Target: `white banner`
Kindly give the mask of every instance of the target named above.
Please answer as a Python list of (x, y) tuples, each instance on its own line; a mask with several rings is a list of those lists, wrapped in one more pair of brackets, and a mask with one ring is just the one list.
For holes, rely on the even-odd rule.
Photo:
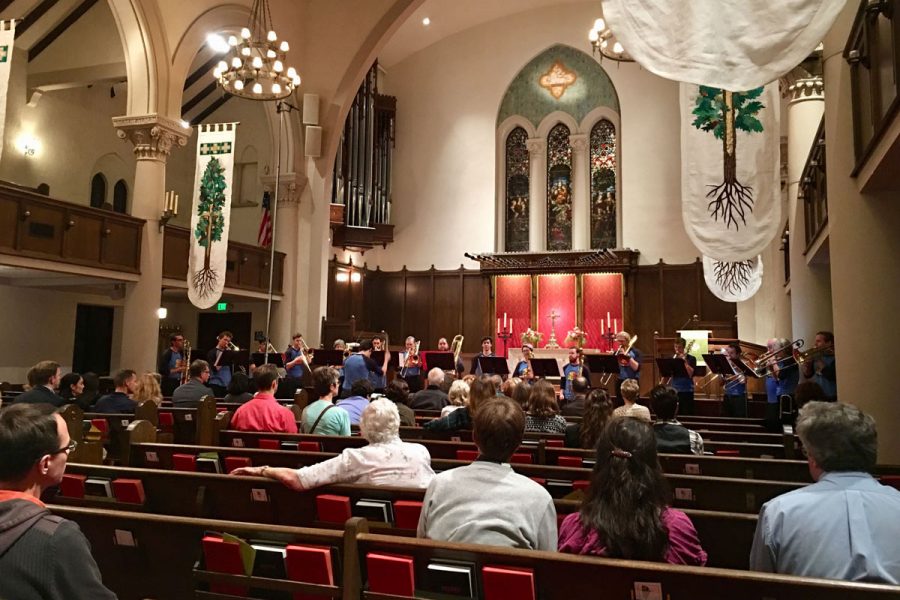
[(724, 261), (737, 262), (752, 259), (759, 255), (778, 233), (781, 219), (780, 178), (780, 140), (778, 83), (745, 92), (727, 92), (717, 88), (687, 84), (681, 84), (682, 214), (686, 232), (702, 255)]
[(189, 300), (200, 309), (211, 307), (220, 299), (225, 284), (233, 173), (235, 140), (237, 123), (199, 125), (194, 191), (191, 220), (191, 241), (187, 279)]
[(711, 292), (718, 298), (727, 302), (739, 302), (750, 299), (761, 287), (763, 274), (763, 264), (761, 256), (750, 260), (735, 262), (723, 262), (704, 256), (703, 261), (704, 279)]
[(769, 0), (604, 0), (602, 6), (607, 25), (627, 52), (643, 67), (660, 76), (671, 80), (734, 90), (752, 89), (776, 80), (806, 59), (823, 39), (845, 4), (845, 0), (796, 0), (776, 2)]
[[(0, 23), (0, 140), (5, 139), (6, 108), (7, 104), (8, 84), (12, 62), (15, 34), (15, 20), (2, 20)], [(0, 143), (0, 155), (2, 155), (3, 145), (4, 144)]]

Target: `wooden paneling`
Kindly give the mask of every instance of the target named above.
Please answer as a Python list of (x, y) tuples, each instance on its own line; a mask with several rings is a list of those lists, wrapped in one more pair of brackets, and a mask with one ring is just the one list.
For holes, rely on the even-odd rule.
[(66, 213), (65, 207), (56, 205), (29, 203), (21, 215), (21, 223), (19, 229), (19, 248), (25, 252), (40, 254), (61, 256), (63, 244), (63, 226)]
[(639, 336), (639, 348), (644, 340), (652, 339), (653, 332), (661, 329), (662, 309), (661, 311), (662, 283), (660, 270), (655, 267), (639, 268), (635, 277), (635, 296), (632, 303), (634, 317), (628, 326), (632, 328), (631, 334)]
[(671, 335), (695, 314), (699, 315), (699, 308), (696, 278), (697, 274), (696, 269), (693, 265), (665, 266), (662, 271), (663, 275), (662, 289), (664, 294), (663, 319), (660, 332)]
[(103, 239), (103, 249), (102, 253), (104, 266), (113, 267), (126, 267), (130, 265), (140, 264), (140, 237), (133, 235), (133, 225), (111, 219), (106, 219), (102, 233)]
[(15, 249), (17, 229), (16, 222), (18, 219), (19, 203), (14, 199), (6, 197), (0, 196), (0, 229), (0, 248), (11, 250)]
[(434, 280), (433, 307), (430, 320), (431, 326), (430, 336), (427, 340), (429, 344), (436, 346), (438, 338), (445, 337), (450, 341), (456, 335), (462, 333), (460, 318), (460, 307), (462, 303), (460, 277), (455, 274), (436, 276)]
[(239, 276), (239, 270), (241, 257), (238, 249), (230, 245), (227, 252), (226, 274), (225, 285), (229, 287), (234, 287), (238, 285), (240, 281)]
[(65, 237), (65, 244), (64, 253), (79, 260), (101, 262), (101, 246), (95, 242), (101, 238), (103, 230), (103, 223), (101, 219), (82, 218), (78, 216), (72, 215), (66, 224), (68, 231)]
[(481, 338), (492, 333), (490, 308), (491, 304), (490, 293), (490, 284), (487, 278), (478, 274), (464, 274), (463, 279), (463, 303), (462, 310), (464, 343), (462, 348), (466, 352), (476, 353), (481, 351)]
[(423, 348), (430, 348), (436, 344), (432, 332), (432, 308), (433, 304), (432, 285), (432, 275), (415, 275), (409, 274), (406, 278), (406, 304), (404, 314), (403, 330), (400, 334), (404, 336), (412, 335), (419, 339), (423, 340)]

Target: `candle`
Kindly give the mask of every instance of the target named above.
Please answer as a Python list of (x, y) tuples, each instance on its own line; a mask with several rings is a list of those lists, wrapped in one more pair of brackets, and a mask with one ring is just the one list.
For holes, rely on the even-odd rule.
[(500, 333), (501, 331), (500, 323), (500, 319), (498, 316), (497, 321), (497, 332)]
[(617, 324), (617, 319), (614, 319), (613, 327), (613, 331), (614, 331), (617, 333), (619, 330)]
[(600, 325), (600, 335), (603, 336), (604, 332), (604, 323), (602, 319), (601, 318)]
[(174, 191), (172, 192), (173, 196), (173, 215), (177, 217), (178, 211), (178, 202), (179, 198), (177, 194)]
[(607, 315), (607, 317), (606, 324), (608, 330), (610, 327), (610, 313), (608, 310)]
[(513, 320), (514, 319), (510, 318), (509, 323), (509, 328), (511, 334), (513, 331)]
[(507, 314), (505, 311), (503, 317), (503, 323), (505, 329), (507, 325)]

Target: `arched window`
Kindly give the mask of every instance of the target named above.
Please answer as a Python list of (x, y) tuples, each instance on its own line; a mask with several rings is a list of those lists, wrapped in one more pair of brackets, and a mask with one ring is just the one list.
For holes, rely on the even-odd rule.
[(102, 208), (106, 200), (107, 183), (105, 178), (102, 173), (97, 173), (92, 178), (91, 183), (90, 206), (94, 208)]
[(49, 196), (50, 188), (49, 184), (45, 183), (40, 183), (36, 188), (37, 193), (42, 195)]
[(593, 126), (590, 135), (590, 215), (591, 249), (615, 248), (617, 244), (617, 208), (616, 195), (617, 151), (615, 126), (608, 120), (602, 119)]
[(114, 186), (113, 199), (113, 210), (120, 213), (127, 213), (127, 203), (128, 191), (125, 181), (120, 179)]
[(521, 127), (517, 127), (507, 136), (505, 153), (506, 163), (506, 219), (505, 250), (509, 252), (516, 251), (527, 251), (529, 247), (529, 154), (526, 146), (527, 132)]
[(548, 177), (547, 210), (547, 249), (552, 251), (557, 250), (572, 250), (572, 148), (570, 142), (570, 129), (560, 122), (551, 129), (547, 139), (547, 161)]

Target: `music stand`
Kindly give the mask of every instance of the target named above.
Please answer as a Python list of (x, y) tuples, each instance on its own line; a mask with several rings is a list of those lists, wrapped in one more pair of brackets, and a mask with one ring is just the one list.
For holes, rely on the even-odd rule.
[(249, 350), (224, 350), (218, 361), (219, 366), (231, 366), (233, 372), (236, 368), (241, 367), (248, 369), (250, 362), (250, 354)]
[(618, 357), (614, 354), (584, 354), (585, 363), (592, 374), (600, 374), (604, 375), (613, 374), (618, 375), (619, 371)]
[(312, 366), (342, 366), (344, 358), (343, 351), (339, 350), (313, 349)]
[(440, 351), (429, 351), (420, 353), (423, 359), (423, 366), (426, 372), (434, 368), (437, 368), (446, 371), (455, 371), (455, 366), (453, 358), (453, 353)]
[[(388, 370), (392, 369), (396, 371), (400, 370), (399, 359), (399, 352), (393, 351), (391, 354), (388, 364)], [(383, 365), (384, 362), (385, 350), (377, 351), (373, 350), (370, 357), (379, 367)]]
[(558, 363), (556, 359), (552, 358), (531, 358), (531, 368), (533, 373), (536, 378), (560, 378), (560, 373)]
[(660, 372), (661, 377), (670, 379), (673, 378), (689, 378), (685, 365), (684, 360), (679, 358), (657, 358), (656, 362)]
[(479, 356), (476, 360), (483, 374), (488, 375), (496, 374), (502, 376), (509, 376), (509, 371), (506, 359), (502, 357), (489, 357)]
[(266, 353), (255, 352), (250, 355), (252, 363), (257, 367), (261, 366), (267, 362), (275, 365), (280, 368), (285, 368), (283, 354), (272, 352), (268, 352), (268, 360), (266, 360)]

